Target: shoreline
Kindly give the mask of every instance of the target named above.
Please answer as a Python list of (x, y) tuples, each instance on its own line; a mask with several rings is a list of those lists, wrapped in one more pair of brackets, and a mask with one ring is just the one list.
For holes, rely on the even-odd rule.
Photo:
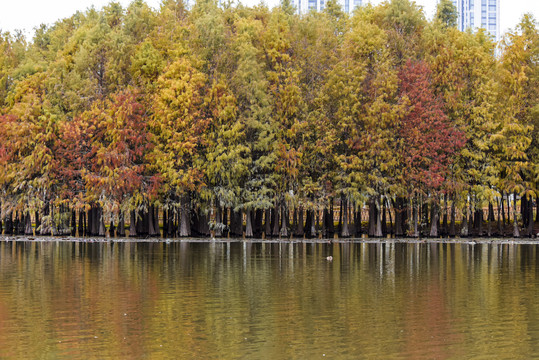
[(263, 243), (272, 244), (277, 243), (292, 244), (296, 243), (317, 244), (344, 244), (348, 243), (363, 244), (461, 244), (469, 245), (482, 244), (516, 244), (539, 245), (539, 240), (530, 238), (474, 238), (476, 237), (465, 238), (458, 237), (452, 238), (357, 238), (335, 239), (307, 239), (295, 238), (285, 239), (237, 238), (197, 238), (193, 237), (179, 238), (136, 238), (86, 237), (46, 236), (10, 236), (0, 235), (0, 242), (67, 242), (90, 243), (164, 243), (166, 244), (177, 243)]

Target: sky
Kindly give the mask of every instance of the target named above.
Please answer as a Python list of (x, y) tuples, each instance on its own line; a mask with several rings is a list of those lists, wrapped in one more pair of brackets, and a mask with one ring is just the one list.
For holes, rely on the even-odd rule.
[[(71, 16), (78, 10), (83, 11), (92, 6), (98, 9), (109, 3), (109, 0), (0, 0), (1, 3), (0, 8), (0, 29), (3, 31), (8, 31), (12, 32), (16, 29), (23, 30), (26, 35), (31, 37), (33, 33), (33, 29), (41, 24), (52, 24), (57, 20)], [(539, 0), (500, 0), (500, 29), (503, 34), (507, 29), (515, 27), (524, 12), (531, 12), (539, 21)], [(415, 0), (417, 4), (423, 6), (428, 19), (433, 17), (436, 0)], [(160, 0), (146, 0), (146, 3), (153, 8), (159, 8)], [(260, 0), (240, 0), (246, 5), (254, 5), (260, 2)], [(277, 5), (280, 0), (264, 0), (267, 5), (271, 7)], [(117, 0), (125, 7), (130, 3), (130, 0)], [(366, 0), (376, 5), (384, 0)]]

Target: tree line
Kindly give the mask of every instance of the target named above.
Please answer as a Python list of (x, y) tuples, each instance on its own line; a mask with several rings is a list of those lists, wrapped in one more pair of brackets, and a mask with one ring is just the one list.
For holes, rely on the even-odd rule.
[(126, 9), (114, 1), (100, 9), (91, 8), (48, 26), (37, 27), (30, 42), (20, 32), (0, 34), (0, 178), (1, 226), (5, 234), (23, 233), (97, 235), (112, 234), (136, 236), (226, 236), (360, 236), (402, 236), (533, 235), (538, 220), (539, 140), (539, 25), (531, 15), (524, 15), (520, 23), (497, 44), (485, 30), (461, 32), (456, 29), (457, 12), (450, 0), (440, 0), (433, 20), (427, 21), (421, 8), (410, 0), (388, 0), (377, 6), (365, 5), (349, 16), (332, 0), (328, 1), (324, 10), (299, 16), (287, 0), (271, 10), (263, 5), (248, 7), (209, 0), (199, 0), (190, 7), (180, 0), (163, 0), (159, 9), (152, 9), (142, 0), (134, 0)]

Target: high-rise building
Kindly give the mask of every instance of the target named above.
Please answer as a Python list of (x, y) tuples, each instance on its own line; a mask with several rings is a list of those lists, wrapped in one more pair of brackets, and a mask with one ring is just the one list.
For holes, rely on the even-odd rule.
[[(327, 0), (294, 0), (294, 4), (297, 10), (301, 14), (305, 14), (312, 10), (319, 11), (324, 10), (325, 6)], [(352, 13), (355, 8), (359, 7), (363, 4), (363, 0), (336, 0), (339, 4), (346, 13)]]
[[(500, 24), (499, 20), (500, 0), (451, 0), (458, 11), (458, 29), (464, 31), (469, 28), (473, 29), (482, 28), (486, 29), (494, 38), (498, 42), (500, 38)], [(299, 14), (305, 14), (312, 10), (318, 11), (322, 11), (325, 7), (327, 0), (294, 0), (294, 4)], [(336, 0), (346, 13), (352, 13), (356, 7), (360, 7), (369, 0)], [(437, 2), (438, 0), (431, 0)]]
[(482, 28), (486, 29), (494, 38), (497, 42), (500, 37), (500, 24), (499, 20), (500, 0), (452, 0), (458, 11), (458, 26), (459, 30), (464, 31), (469, 28), (473, 29)]

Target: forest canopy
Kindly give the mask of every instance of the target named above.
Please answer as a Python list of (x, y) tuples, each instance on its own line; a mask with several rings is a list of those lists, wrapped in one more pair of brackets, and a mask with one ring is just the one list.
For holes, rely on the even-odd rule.
[[(333, 0), (329, 0), (324, 11), (298, 15), (288, 2), (271, 10), (263, 5), (248, 7), (210, 0), (200, 0), (188, 7), (183, 1), (164, 0), (157, 11), (142, 0), (134, 0), (126, 9), (114, 1), (101, 9), (92, 8), (36, 30), (33, 39), (5, 32), (0, 34), (0, 202), (5, 233), (32, 232), (32, 223), (41, 234), (75, 230), (78, 216), (79, 233), (104, 234), (106, 220), (122, 236), (126, 217), (130, 219), (130, 235), (164, 234), (186, 236), (209, 233), (254, 236), (314, 236), (338, 231), (341, 236), (368, 235), (467, 235), (480, 230), (484, 220), (491, 224), (497, 211), (498, 231), (508, 224), (513, 207), (513, 235), (532, 234), (539, 176), (539, 29), (537, 21), (529, 14), (497, 44), (485, 30), (462, 32), (455, 29), (456, 10), (449, 1), (442, 1), (433, 20), (427, 21), (420, 7), (410, 0), (388, 0), (377, 6), (365, 5), (348, 17)], [(361, 229), (361, 209), (368, 209), (368, 229)], [(334, 229), (334, 211), (339, 214), (339, 229)]]

